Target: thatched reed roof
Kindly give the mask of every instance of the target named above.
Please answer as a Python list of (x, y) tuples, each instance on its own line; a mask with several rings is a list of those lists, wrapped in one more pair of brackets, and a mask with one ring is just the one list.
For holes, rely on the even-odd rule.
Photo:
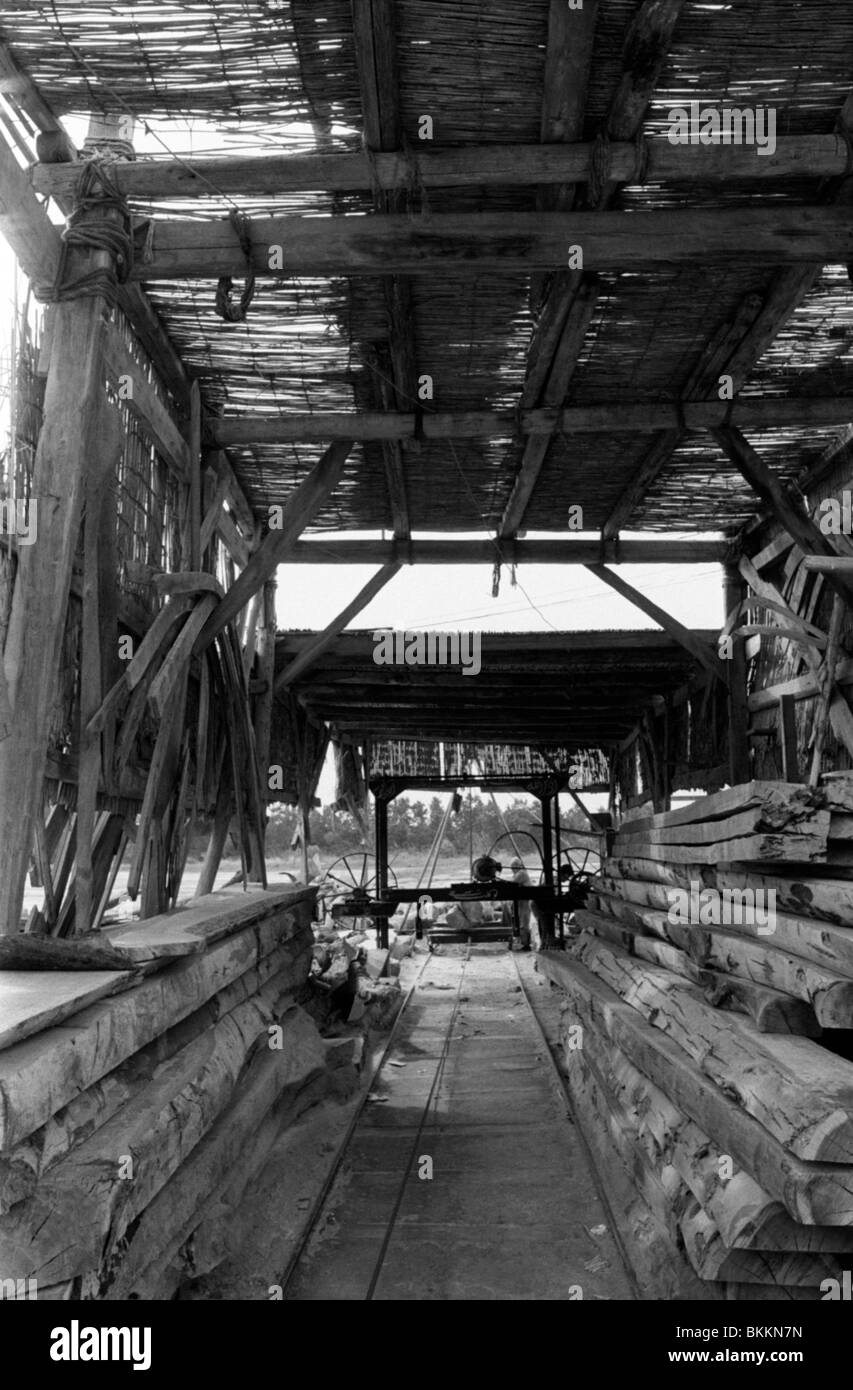
[[(228, 151), (360, 150), (366, 127), (352, 6), (342, 0), (218, 0), (214, 3), (137, 0), (129, 7), (59, 0), (49, 4), (0, 0), (0, 33), (56, 114), (125, 107), (146, 121), (193, 117), (211, 123)], [(388, 308), (387, 283), (372, 277), (261, 279), (246, 324), (225, 324), (214, 314), (214, 281), (152, 281), (145, 286), (190, 373), (200, 379), (208, 409), (229, 419), (261, 413), (413, 408), (410, 385), (388, 368), (388, 342), (404, 327), (414, 370), (434, 378), (433, 410), (516, 410), (523, 393), (530, 347), (549, 278), (516, 273), (456, 275), (441, 272), (412, 279), (401, 323)], [(677, 432), (672, 441), (619, 429), (620, 402), (713, 399), (726, 354), (714, 365), (713, 344), (728, 341), (729, 352), (778, 289), (779, 267), (698, 258), (686, 266), (603, 271), (596, 279), (594, 304), (563, 399), (564, 405), (613, 404), (613, 429), (596, 435), (554, 435), (522, 520), (524, 530), (560, 530), (570, 504), (583, 505), (585, 530), (735, 531), (757, 511), (756, 496), (709, 436)], [(641, 125), (651, 153), (667, 143), (663, 132), (670, 106), (692, 100), (776, 108), (779, 136), (831, 135), (847, 96), (853, 64), (853, 12), (838, 4), (773, 0), (717, 6), (668, 0), (657, 9), (675, 14)], [(399, 0), (395, 9), (396, 120), (403, 149), (419, 151), (418, 122), (425, 113), (435, 120), (433, 149), (534, 144), (544, 138), (543, 96), (548, 78), (549, 3)], [(525, 451), (525, 438), (509, 429), (502, 437), (422, 442), (405, 450), (403, 470), (410, 531), (492, 529), (502, 522)], [(737, 383), (743, 394), (849, 394), (853, 295), (844, 267), (828, 265), (778, 323), (776, 342), (742, 363)], [(774, 207), (815, 203), (833, 190), (806, 170), (770, 181), (622, 181), (614, 209)], [(581, 122), (571, 138), (593, 140), (611, 117), (625, 74), (653, 64), (644, 30), (630, 30), (642, 7), (633, 0), (600, 0)], [(137, 211), (158, 217), (227, 215), (235, 202), (249, 215), (369, 213), (382, 203), (370, 189), (220, 196), (212, 186), (205, 198), (136, 199)], [(375, 529), (394, 526), (383, 445), (366, 441), (353, 449), (343, 482), (312, 528)], [(415, 218), (465, 211), (529, 212), (566, 194), (530, 186), (422, 188), (413, 161), (411, 187), (397, 204)], [(234, 445), (230, 455), (249, 499), (258, 509), (279, 500), (321, 455), (321, 443)], [(808, 425), (751, 434), (765, 461), (788, 479), (806, 474), (835, 438), (835, 428)], [(619, 504), (655, 448), (663, 454), (627, 512)]]

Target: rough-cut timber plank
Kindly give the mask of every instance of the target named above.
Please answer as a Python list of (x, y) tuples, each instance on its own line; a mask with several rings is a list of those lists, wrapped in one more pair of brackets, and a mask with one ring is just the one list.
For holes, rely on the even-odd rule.
[(754, 808), (761, 808), (770, 819), (768, 823), (777, 829), (785, 824), (788, 816), (795, 820), (810, 811), (823, 809), (828, 800), (825, 790), (820, 795), (798, 784), (756, 780), (698, 798), (685, 807), (630, 821), (630, 833), (717, 821)]
[[(21, 1278), (35, 1277), (47, 1284), (82, 1275), (97, 1266), (106, 1243), (117, 1244), (135, 1219), (188, 1157), (203, 1135), (210, 1130), (244, 1078), (252, 1056), (268, 1042), (268, 1028), (280, 1020), (279, 997), (287, 999), (288, 975), (282, 981), (273, 980), (260, 993), (236, 1008), (161, 1066), (138, 1088), (121, 1111), (61, 1160), (41, 1181), (34, 1196), (0, 1219), (0, 1265)], [(133, 1158), (132, 1181), (120, 1174), (119, 1155)]]
[(748, 1020), (736, 1015), (723, 1015), (707, 1005), (697, 992), (676, 978), (587, 936), (572, 944), (572, 953), (610, 986), (657, 1029), (667, 1034), (708, 1076), (793, 1153), (803, 1160), (850, 1163), (853, 1158), (853, 1065), (827, 1053), (809, 1039), (760, 1034)]
[(744, 867), (689, 866), (670, 863), (660, 863), (639, 856), (631, 859), (619, 858), (608, 862), (608, 873), (616, 872), (621, 878), (658, 883), (689, 889), (693, 881), (702, 885), (735, 891), (746, 889), (775, 891), (777, 906), (789, 913), (841, 925), (853, 925), (853, 881), (793, 874), (789, 877), (775, 876), (771, 870), (765, 872)]
[[(715, 970), (689, 954), (691, 933), (696, 929), (671, 926), (662, 914), (658, 914), (661, 923), (660, 936), (649, 937), (639, 934), (649, 929), (649, 920), (655, 914), (601, 894), (596, 899), (603, 911), (582, 910), (574, 914), (578, 924), (640, 959), (662, 967), (700, 987), (707, 1002), (716, 1008), (729, 1009), (749, 1016), (760, 1032), (786, 1034), (814, 1038), (821, 1037), (822, 1029), (811, 1006), (800, 998), (795, 998), (770, 985), (747, 978), (731, 978), (725, 969)], [(605, 915), (609, 909), (614, 914), (612, 919)]]
[(21, 970), (28, 971), (83, 971), (112, 970), (127, 971), (130, 967), (127, 957), (111, 949), (107, 942), (92, 936), (75, 941), (34, 936), (28, 933), (18, 933), (0, 938), (0, 972)]
[(142, 962), (163, 957), (189, 955), (203, 950), (249, 923), (262, 921), (284, 910), (293, 910), (301, 903), (313, 903), (313, 890), (302, 888), (277, 888), (273, 885), (267, 890), (256, 889), (246, 894), (238, 886), (227, 887), (209, 895), (192, 899), (192, 903), (176, 912), (148, 919), (143, 923), (104, 930), (100, 935), (113, 951), (129, 962)]
[(613, 853), (618, 855), (626, 841), (632, 845), (641, 837), (646, 844), (664, 847), (679, 845), (692, 847), (721, 844), (750, 835), (770, 832), (782, 835), (793, 834), (829, 839), (832, 818), (828, 810), (821, 810), (807, 803), (798, 805), (781, 799), (775, 803), (770, 800), (742, 812), (709, 822), (692, 821), (671, 825), (649, 826), (647, 822), (640, 825), (630, 822), (627, 828), (629, 833), (619, 832), (613, 841)]
[(216, 1124), (142, 1214), (113, 1280), (102, 1292), (108, 1300), (126, 1299), (137, 1287), (148, 1269), (156, 1263), (161, 1270), (203, 1218), (218, 1203), (219, 1193), (233, 1178), (235, 1167), (245, 1159), (246, 1134), (257, 1135), (263, 1118), (279, 1103), (299, 1110), (299, 1095), (325, 1072), (325, 1050), (313, 1021), (300, 1009), (293, 1009), (283, 1021), (284, 1045), (281, 1050), (261, 1049), (247, 1076)]
[[(679, 917), (669, 918), (672, 889), (656, 884), (605, 877), (595, 898), (600, 909), (642, 926), (664, 940), (682, 941), (694, 930), (728, 933), (749, 940), (756, 937), (778, 950), (789, 952), (805, 967), (810, 962), (837, 977), (853, 979), (853, 933), (843, 927), (778, 911), (773, 911), (770, 933), (764, 929), (765, 908), (760, 908), (758, 922), (753, 908), (744, 904), (742, 890), (732, 899), (723, 925), (702, 922), (700, 915), (697, 925), (678, 926)], [(704, 890), (704, 885), (697, 884), (697, 895)], [(723, 915), (715, 909), (715, 917)]]
[(105, 354), (106, 362), (116, 377), (123, 376), (130, 379), (130, 395), (125, 392), (122, 398), (130, 411), (141, 423), (161, 455), (182, 482), (188, 482), (190, 460), (188, 447), (168, 408), (151, 385), (144, 371), (130, 352), (117, 328), (111, 324), (106, 331)]
[(706, 1302), (722, 1295), (719, 1291), (700, 1280), (686, 1261), (668, 1226), (665, 1196), (647, 1169), (640, 1176), (634, 1163), (625, 1163), (622, 1146), (615, 1143), (620, 1131), (612, 1122), (609, 1098), (588, 1059), (579, 1051), (566, 1051), (565, 1061), (573, 1103), (597, 1170), (604, 1178), (608, 1196), (639, 1286), (649, 1296), (668, 1300)]
[(793, 1221), (780, 1202), (770, 1196), (740, 1167), (727, 1179), (721, 1176), (719, 1145), (687, 1117), (615, 1047), (605, 1032), (593, 1027), (591, 1048), (596, 1068), (610, 1094), (619, 1102), (643, 1141), (649, 1155), (662, 1164), (671, 1163), (717, 1227), (727, 1248), (777, 1251), (824, 1251), (846, 1253), (853, 1251), (853, 1230), (808, 1226)]
[(292, 914), (286, 913), (250, 926), (211, 947), (204, 954), (192, 956), (148, 978), (136, 988), (82, 1010), (71, 1020), (0, 1052), (0, 1149), (6, 1149), (44, 1124), (49, 1117), (142, 1046), (193, 1011), (259, 961), (273, 943), (293, 932)]
[(853, 1227), (853, 1169), (843, 1164), (802, 1162), (688, 1060), (682, 1049), (649, 1024), (591, 971), (561, 952), (539, 955), (536, 965), (548, 978), (565, 990), (580, 1023), (601, 1027), (625, 1055), (706, 1133), (715, 1135), (721, 1153), (731, 1155), (768, 1193), (782, 1202), (792, 1219), (809, 1225)]
[(123, 972), (91, 970), (85, 973), (54, 970), (17, 970), (0, 972), (0, 1049), (5, 1049), (34, 1034), (53, 1027), (100, 999), (124, 989), (134, 982), (134, 975)]
[(38, 1180), (75, 1147), (103, 1126), (137, 1093), (141, 1084), (154, 1075), (155, 1070), (231, 1011), (261, 991), (270, 980), (289, 969), (294, 982), (293, 995), (303, 986), (310, 964), (312, 937), (309, 927), (268, 952), (256, 966), (247, 971), (200, 1007), (127, 1059), (61, 1109), (22, 1142), (0, 1155), (0, 1214), (10, 1209), (15, 1203), (33, 1194)]
[(618, 857), (642, 857), (671, 864), (715, 864), (766, 861), (790, 861), (798, 863), (813, 861), (827, 862), (827, 850), (828, 836), (819, 833), (812, 835), (780, 832), (755, 834), (705, 845), (653, 845), (642, 836), (620, 835), (614, 846), (614, 854)]
[[(723, 265), (812, 264), (853, 260), (853, 235), (847, 210), (823, 206), (801, 207), (780, 204), (772, 208), (644, 211), (627, 213), (458, 213), (426, 217), (402, 215), (257, 218), (251, 219), (252, 263), (258, 274), (276, 277), (354, 275), (433, 275), (440, 270), (468, 276), (484, 273), (564, 269), (569, 245), (582, 245), (585, 269), (593, 271), (696, 262), (697, 258)], [(243, 253), (228, 219), (217, 220), (166, 219), (157, 222), (150, 262), (136, 264), (132, 276), (138, 280), (238, 277), (246, 272)], [(274, 244), (287, 248), (282, 270), (270, 270), (269, 249)]]

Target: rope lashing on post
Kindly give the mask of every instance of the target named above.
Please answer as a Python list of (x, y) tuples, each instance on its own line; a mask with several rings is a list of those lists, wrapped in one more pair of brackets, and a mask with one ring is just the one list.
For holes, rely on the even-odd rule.
[[(37, 294), (41, 302), (60, 302), (101, 294), (112, 306), (117, 302), (118, 287), (129, 280), (134, 260), (134, 248), (131, 217), (126, 201), (118, 189), (108, 166), (97, 160), (87, 162), (80, 178), (76, 203), (62, 234), (62, 248), (53, 289)], [(108, 251), (113, 259), (111, 265), (87, 272), (70, 279), (66, 278), (68, 254), (72, 248)], [(94, 211), (120, 213), (121, 223), (106, 217), (95, 221)]]
[(234, 323), (243, 322), (253, 299), (255, 288), (255, 275), (253, 265), (253, 249), (249, 230), (250, 226), (248, 216), (233, 209), (228, 216), (237, 236), (246, 262), (245, 284), (239, 300), (235, 305), (231, 297), (234, 286), (231, 276), (220, 277), (217, 284), (215, 303), (216, 311), (224, 321)]

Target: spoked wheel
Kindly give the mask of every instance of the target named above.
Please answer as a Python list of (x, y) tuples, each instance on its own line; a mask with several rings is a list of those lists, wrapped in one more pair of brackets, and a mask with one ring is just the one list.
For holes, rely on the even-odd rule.
[[(536, 836), (527, 830), (514, 830), (510, 833), (504, 833), (495, 840), (488, 852), (489, 857), (497, 858), (499, 862), (503, 862), (501, 855), (509, 862), (512, 858), (517, 857), (524, 859), (525, 855), (531, 859), (534, 853), (541, 881), (543, 862), (543, 857), (540, 843)], [(496, 854), (497, 849), (502, 852)]]
[[(328, 903), (345, 898), (363, 898), (366, 902), (376, 891), (377, 881), (373, 855), (355, 852), (338, 857), (325, 872), (318, 897), (325, 917)], [(353, 920), (359, 930), (372, 923), (372, 919), (368, 919), (364, 914), (353, 914)], [(389, 887), (397, 887), (397, 878), (391, 868), (387, 870)]]
[(561, 878), (565, 872), (566, 864), (573, 876), (590, 879), (601, 876), (602, 866), (602, 860), (600, 855), (597, 851), (586, 847), (570, 845), (561, 850)]

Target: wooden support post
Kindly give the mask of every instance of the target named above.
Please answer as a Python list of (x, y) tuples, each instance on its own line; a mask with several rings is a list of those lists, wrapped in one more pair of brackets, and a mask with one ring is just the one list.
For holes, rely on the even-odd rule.
[[(748, 735), (749, 712), (747, 703), (745, 637), (735, 635), (731, 637), (731, 661), (727, 663), (728, 670), (729, 730), (729, 779), (732, 785), (739, 785), (750, 780), (750, 755)], [(741, 604), (745, 595), (745, 589), (741, 575), (736, 567), (726, 566), (724, 574), (724, 608), (727, 615)]]
[[(386, 895), (388, 884), (388, 800), (381, 792), (375, 796), (375, 878), (377, 895), (380, 899)], [(383, 917), (377, 930), (377, 946), (381, 949), (388, 949), (388, 918)]]
[(274, 696), (274, 683), (276, 628), (276, 580), (269, 580), (264, 587), (264, 605), (258, 652), (258, 679), (264, 687), (259, 691), (254, 712), (254, 730), (263, 799), (268, 800), (269, 764)]
[(188, 513), (189, 535), (189, 569), (194, 572), (201, 569), (201, 557), (202, 553), (201, 536), (201, 405), (198, 382), (194, 381), (191, 386), (190, 399), (190, 419), (188, 433), (189, 463), (189, 509)]
[[(53, 344), (45, 394), (44, 415), (35, 461), (30, 505), (36, 509), (38, 528), (36, 543), (21, 547), (4, 658), (13, 721), (9, 737), (0, 742), (0, 843), (3, 847), (4, 871), (0, 879), (0, 933), (18, 931), (28, 862), (33, 842), (33, 823), (41, 805), (49, 723), (54, 699), (74, 557), (79, 535), (84, 479), (97, 447), (96, 434), (104, 386), (103, 343), (106, 303), (101, 294), (61, 302), (56, 306)], [(98, 250), (69, 253), (69, 275), (110, 268), (111, 253)]]
[(809, 785), (814, 787), (819, 784), (822, 767), (823, 751), (829, 726), (830, 708), (834, 692), (834, 679), (839, 650), (841, 630), (845, 609), (844, 601), (837, 593), (834, 599), (825, 657), (820, 673), (820, 682), (822, 687), (815, 726), (813, 756), (809, 781)]
[(782, 762), (782, 780), (787, 783), (796, 783), (801, 781), (799, 765), (795, 711), (796, 702), (792, 695), (785, 694), (780, 697), (778, 702), (780, 747)]
[[(551, 813), (551, 795), (543, 795), (539, 797), (542, 814), (543, 845), (542, 846), (544, 883), (550, 892), (554, 892), (554, 870)], [(554, 945), (555, 929), (555, 918), (553, 910), (542, 908), (540, 912), (540, 936), (542, 949), (552, 949)]]
[(227, 766), (223, 766), (221, 774), (214, 821), (194, 896), (199, 897), (207, 895), (213, 891), (221, 859), (223, 854), (232, 817), (232, 787)]

